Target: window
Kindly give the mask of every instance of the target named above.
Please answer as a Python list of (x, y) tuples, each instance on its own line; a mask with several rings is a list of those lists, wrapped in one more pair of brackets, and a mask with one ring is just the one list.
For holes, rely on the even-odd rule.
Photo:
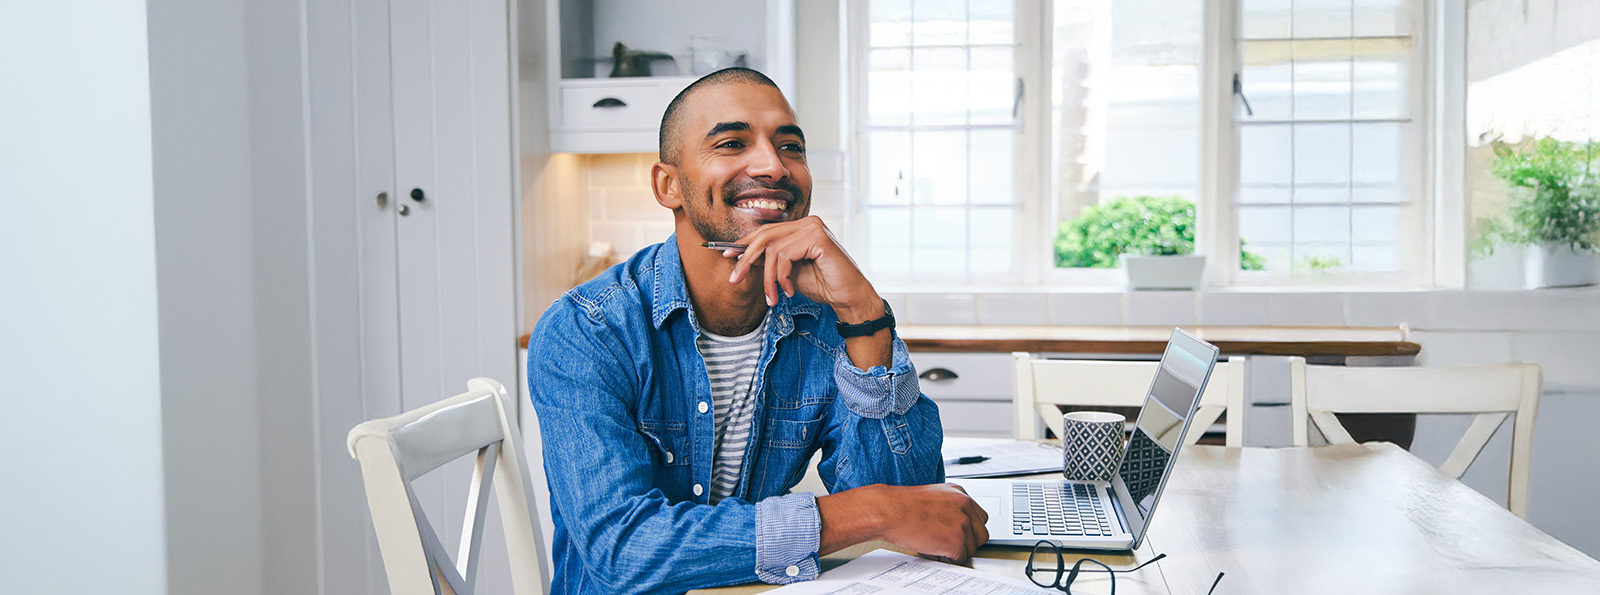
[(1241, 0), (1213, 3), (1177, 0), (861, 0), (851, 8), (856, 181), (852, 236), (874, 277), (906, 282), (1114, 285), (1121, 282), (1097, 241), (1069, 236), (1069, 229), (1107, 228), (1106, 217), (1134, 205), (1176, 222), (1172, 251), (1207, 253), (1214, 283), (1247, 285), (1307, 282), (1397, 285), (1415, 282), (1427, 267), (1425, 123), (1419, 116), (1424, 87), (1421, 0)]
[(1015, 147), (1018, 141), (1015, 59), (1018, 50), (1011, 0), (875, 0), (867, 4), (862, 84), (865, 96), (857, 143), (866, 160), (857, 184), (864, 189), (860, 203), (864, 218), (867, 267), (881, 276), (908, 282), (936, 280), (961, 282), (989, 278), (1004, 278), (1016, 272), (1016, 235), (1022, 203), (1017, 186)]

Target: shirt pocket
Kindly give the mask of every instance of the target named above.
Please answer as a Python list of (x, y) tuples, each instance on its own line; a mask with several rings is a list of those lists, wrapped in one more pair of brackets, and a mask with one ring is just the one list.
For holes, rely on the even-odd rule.
[(688, 431), (682, 422), (668, 422), (644, 421), (638, 430), (652, 446), (652, 460), (657, 466), (672, 467), (689, 465)]
[(772, 419), (767, 434), (767, 444), (774, 449), (799, 450), (804, 450), (809, 448), (817, 438), (823, 422), (821, 418), (805, 421), (798, 421), (782, 419)]

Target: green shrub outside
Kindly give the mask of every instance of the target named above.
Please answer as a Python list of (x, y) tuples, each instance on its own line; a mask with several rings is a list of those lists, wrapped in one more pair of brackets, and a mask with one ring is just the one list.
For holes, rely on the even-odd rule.
[(1549, 138), (1539, 138), (1519, 146), (1497, 141), (1492, 145), (1496, 156), (1491, 164), (1491, 173), (1512, 186), (1514, 201), (1503, 218), (1480, 218), (1476, 223), (1479, 234), (1474, 246), (1475, 252), (1488, 253), (1499, 242), (1526, 245), (1557, 244), (1578, 251), (1600, 252), (1600, 143), (1593, 141), (1582, 143), (1567, 142)]
[[(1137, 196), (1133, 197), (1117, 197), (1103, 204), (1087, 207), (1074, 219), (1060, 223), (1054, 240), (1055, 266), (1063, 268), (1117, 268), (1120, 254), (1145, 255), (1181, 255), (1194, 253), (1195, 205), (1179, 196)], [(1242, 270), (1265, 270), (1265, 258), (1243, 249), (1244, 243), (1241, 239), (1240, 261)]]

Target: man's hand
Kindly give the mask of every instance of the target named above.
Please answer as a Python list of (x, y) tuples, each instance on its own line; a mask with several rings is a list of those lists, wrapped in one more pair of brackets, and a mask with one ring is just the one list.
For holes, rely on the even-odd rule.
[(830, 553), (861, 542), (880, 539), (919, 553), (926, 558), (963, 564), (990, 538), (985, 526), (989, 515), (959, 487), (953, 483), (920, 486), (871, 485), (817, 498), (822, 521), (821, 554)]
[(848, 324), (864, 322), (883, 315), (879, 296), (853, 261), (838, 243), (820, 218), (811, 216), (795, 221), (766, 224), (737, 242), (748, 246), (736, 262), (730, 281), (736, 284), (746, 277), (754, 266), (762, 266), (764, 294), (769, 305), (776, 304), (779, 290), (792, 297), (798, 291), (814, 301), (833, 307), (841, 320)]

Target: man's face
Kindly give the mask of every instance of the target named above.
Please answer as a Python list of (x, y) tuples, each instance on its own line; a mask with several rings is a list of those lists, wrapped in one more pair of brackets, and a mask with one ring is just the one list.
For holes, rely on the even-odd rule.
[(806, 158), (803, 134), (796, 124), (793, 111), (778, 89), (757, 84), (733, 83), (697, 90), (687, 100), (678, 168), (686, 216), (703, 240), (731, 242), (750, 234), (765, 223), (799, 219), (808, 215), (812, 185)]

